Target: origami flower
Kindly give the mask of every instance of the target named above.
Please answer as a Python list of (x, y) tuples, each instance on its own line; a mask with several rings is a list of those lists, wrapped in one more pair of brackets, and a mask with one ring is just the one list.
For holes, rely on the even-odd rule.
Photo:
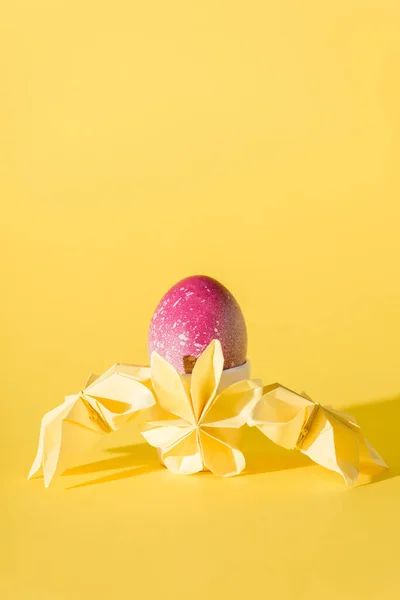
[(155, 402), (151, 389), (150, 374), (149, 368), (130, 365), (116, 364), (99, 377), (91, 375), (83, 390), (75, 395), (67, 396), (64, 403), (46, 414), (42, 420), (37, 454), (27, 479), (38, 473), (43, 472), (45, 487), (48, 487), (53, 477), (76, 464), (82, 454), (97, 442), (100, 436), (117, 429), (130, 420), (137, 411), (152, 406)]
[(171, 472), (182, 474), (193, 474), (205, 468), (220, 476), (229, 476), (239, 474), (245, 467), (245, 459), (238, 447), (238, 430), (246, 423), (250, 410), (260, 398), (262, 393), (261, 383), (257, 380), (242, 380), (218, 392), (224, 361), (220, 342), (214, 339), (197, 360), (190, 379), (183, 379), (172, 365), (155, 352), (151, 355), (151, 375), (153, 390), (158, 402), (155, 412), (156, 418), (147, 423), (146, 430), (142, 432), (148, 443), (160, 450), (163, 462)]
[(289, 449), (297, 449), (308, 456), (315, 462), (340, 474), (348, 485), (355, 485), (361, 473), (371, 475), (388, 467), (383, 460), (364, 437), (354, 417), (330, 407), (318, 404), (304, 394), (300, 395), (277, 383), (265, 387), (263, 395), (254, 408), (248, 424), (257, 426), (264, 434), (277, 444)]

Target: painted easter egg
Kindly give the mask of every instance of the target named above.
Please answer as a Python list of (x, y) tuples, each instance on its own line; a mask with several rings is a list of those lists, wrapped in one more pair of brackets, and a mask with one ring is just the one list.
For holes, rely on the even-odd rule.
[(214, 279), (206, 276), (198, 275), (186, 278), (178, 282), (163, 296), (154, 313), (150, 324), (148, 340), (149, 353), (156, 351), (173, 365), (181, 373), (191, 373), (198, 357), (213, 339), (220, 340), (224, 356), (224, 369), (229, 369), (246, 363), (247, 347), (247, 334), (245, 322), (242, 312), (236, 300), (226, 287)]

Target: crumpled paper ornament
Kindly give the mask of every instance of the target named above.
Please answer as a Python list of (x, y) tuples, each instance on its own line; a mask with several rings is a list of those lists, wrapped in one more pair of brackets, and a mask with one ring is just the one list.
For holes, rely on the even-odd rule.
[(329, 406), (323, 406), (313, 401), (305, 394), (300, 395), (277, 383), (265, 387), (261, 398), (254, 408), (248, 424), (256, 427), (275, 443), (289, 449), (297, 449), (325, 468), (335, 471), (340, 474), (348, 485), (354, 485), (361, 474), (371, 475), (389, 467), (364, 437), (354, 417)]
[(213, 340), (197, 360), (190, 379), (181, 377), (172, 365), (154, 351), (151, 358), (151, 376), (153, 389), (157, 402), (152, 420), (148, 422), (142, 434), (149, 444), (159, 449), (161, 453), (161, 459), (169, 470), (177, 474), (192, 474), (207, 469), (219, 476), (230, 476), (239, 474), (245, 467), (245, 458), (238, 446), (240, 434), (239, 430), (246, 422), (252, 408), (261, 397), (262, 389), (260, 380), (245, 380), (237, 382), (218, 392), (224, 361), (221, 345), (218, 340)]
[(82, 454), (96, 443), (100, 436), (117, 429), (133, 418), (134, 413), (152, 406), (155, 402), (151, 389), (150, 368), (121, 364), (116, 364), (99, 377), (91, 375), (82, 391), (74, 395), (67, 396), (64, 403), (47, 413), (42, 420), (37, 454), (27, 479), (37, 474), (43, 473), (45, 487), (48, 487), (54, 476), (77, 464)]

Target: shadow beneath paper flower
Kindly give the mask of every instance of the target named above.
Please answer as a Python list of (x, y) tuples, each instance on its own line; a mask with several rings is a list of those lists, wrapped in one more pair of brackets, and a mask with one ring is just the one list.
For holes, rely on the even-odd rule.
[(116, 471), (98, 478), (91, 479), (78, 483), (65, 489), (72, 489), (114, 481), (148, 473), (160, 469), (161, 467), (156, 451), (150, 446), (146, 444), (136, 444), (138, 445), (123, 446), (106, 449), (103, 452), (121, 455), (115, 457), (89, 463), (71, 468), (64, 472), (62, 476), (90, 475), (94, 473), (109, 471)]
[(299, 452), (285, 449), (275, 444), (270, 440), (255, 427), (245, 429), (242, 448), (246, 458), (246, 468), (242, 475), (252, 475), (276, 471), (292, 469), (309, 466), (313, 463), (309, 458)]
[(398, 476), (400, 473), (400, 436), (399, 432), (400, 410), (400, 396), (394, 398), (358, 405), (352, 406), (342, 409), (355, 417), (363, 433), (367, 439), (387, 464), (389, 468), (376, 475), (370, 483), (375, 483)]

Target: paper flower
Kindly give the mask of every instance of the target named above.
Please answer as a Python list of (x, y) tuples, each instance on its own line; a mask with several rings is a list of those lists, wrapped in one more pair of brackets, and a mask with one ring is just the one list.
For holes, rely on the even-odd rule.
[(75, 395), (67, 396), (64, 403), (46, 414), (42, 420), (37, 454), (27, 479), (38, 473), (43, 472), (45, 487), (48, 487), (53, 477), (76, 464), (82, 454), (97, 442), (99, 436), (117, 429), (130, 420), (133, 414), (154, 404), (155, 400), (151, 391), (150, 372), (149, 368), (130, 365), (116, 364), (99, 377), (91, 376), (82, 391)]
[(214, 339), (197, 360), (189, 382), (181, 377), (172, 365), (154, 351), (151, 355), (151, 375), (153, 388), (158, 404), (155, 410), (155, 419), (147, 423), (146, 430), (142, 432), (148, 443), (161, 450), (161, 459), (170, 471), (179, 474), (192, 474), (207, 469), (220, 476), (238, 475), (245, 467), (245, 459), (238, 447), (239, 429), (246, 423), (250, 410), (260, 398), (262, 393), (261, 381), (255, 380), (245, 380), (237, 382), (218, 392), (224, 361), (220, 342)]
[(304, 394), (300, 395), (277, 383), (265, 387), (262, 397), (253, 410), (249, 425), (257, 426), (264, 434), (277, 444), (289, 449), (297, 449), (308, 456), (315, 462), (342, 475), (347, 485), (355, 485), (361, 473), (371, 475), (388, 467), (383, 460), (364, 437), (354, 417), (340, 411), (335, 410), (329, 406), (323, 406), (313, 401)]

